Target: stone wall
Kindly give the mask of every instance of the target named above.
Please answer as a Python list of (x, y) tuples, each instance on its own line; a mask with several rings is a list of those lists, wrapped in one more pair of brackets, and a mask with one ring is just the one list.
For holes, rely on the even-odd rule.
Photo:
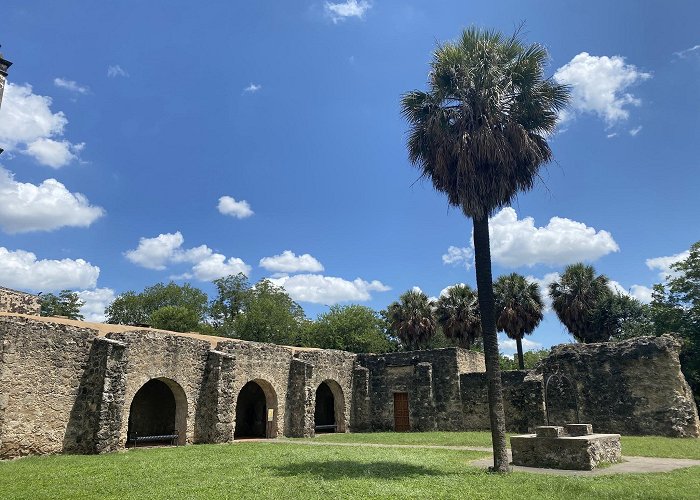
[(697, 410), (689, 387), (680, 369), (679, 354), (680, 343), (668, 334), (660, 337), (641, 337), (617, 343), (579, 344), (560, 345), (553, 348), (550, 355), (540, 362), (536, 370), (540, 373), (547, 388), (546, 404), (550, 415), (549, 425), (560, 425), (567, 422), (556, 421), (558, 415), (567, 414), (559, 410), (574, 407), (573, 414), (578, 413), (579, 422), (592, 423), (597, 431), (607, 433), (674, 436), (679, 437), (698, 437), (700, 433)]
[(0, 312), (19, 314), (23, 314), (40, 316), (41, 308), (39, 296), (2, 287), (0, 287)]

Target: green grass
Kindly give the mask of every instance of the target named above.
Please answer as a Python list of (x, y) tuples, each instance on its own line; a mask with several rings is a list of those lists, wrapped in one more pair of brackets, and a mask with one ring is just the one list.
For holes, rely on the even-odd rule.
[[(313, 439), (318, 441), (348, 443), (398, 444), (409, 445), (437, 445), (491, 447), (491, 437), (489, 432), (442, 432), (408, 433), (379, 432), (377, 433), (338, 434), (320, 435)], [(635, 456), (679, 458), (700, 459), (700, 439), (656, 437), (621, 436), (622, 455)]]
[(485, 453), (434, 449), (416, 449), (320, 446), (303, 446), (292, 443), (241, 443), (230, 445), (203, 445), (174, 448), (146, 449), (95, 456), (63, 456), (26, 458), (13, 461), (0, 462), (0, 497), (10, 499), (75, 499), (98, 498), (196, 499), (257, 498), (311, 499), (318, 498), (520, 498), (553, 499), (592, 498), (695, 498), (700, 490), (700, 466), (662, 474), (637, 474), (589, 477), (575, 477), (516, 473), (494, 476), (469, 464), (473, 459), (484, 457)]

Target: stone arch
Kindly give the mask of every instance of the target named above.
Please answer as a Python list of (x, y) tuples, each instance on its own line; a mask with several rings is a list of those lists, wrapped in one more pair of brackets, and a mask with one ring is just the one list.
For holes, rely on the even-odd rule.
[(276, 392), (270, 383), (263, 379), (255, 379), (246, 383), (241, 389), (237, 397), (235, 422), (234, 439), (247, 438), (275, 438), (277, 434), (278, 401)]
[[(339, 383), (331, 379), (327, 379), (320, 383), (316, 390), (314, 417), (314, 424), (315, 432), (345, 432), (345, 400), (342, 388)], [(329, 426), (335, 426), (333, 429)]]
[[(140, 436), (151, 436), (172, 434), (177, 430), (178, 436), (178, 444), (186, 444), (187, 416), (187, 400), (184, 390), (178, 383), (171, 379), (161, 377), (148, 380), (135, 394), (130, 405), (128, 424), (127, 437), (130, 438), (136, 434)], [(165, 441), (161, 444), (169, 444), (169, 441)]]
[(579, 423), (579, 413), (577, 391), (576, 387), (569, 377), (561, 373), (554, 373), (547, 378), (545, 384), (545, 406), (547, 421), (547, 425), (563, 425), (569, 423)]

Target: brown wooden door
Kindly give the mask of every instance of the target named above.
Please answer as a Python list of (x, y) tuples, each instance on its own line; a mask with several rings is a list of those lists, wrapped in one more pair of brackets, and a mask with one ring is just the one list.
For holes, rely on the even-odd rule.
[(397, 432), (403, 432), (410, 431), (409, 408), (408, 397), (408, 393), (394, 393), (394, 430)]

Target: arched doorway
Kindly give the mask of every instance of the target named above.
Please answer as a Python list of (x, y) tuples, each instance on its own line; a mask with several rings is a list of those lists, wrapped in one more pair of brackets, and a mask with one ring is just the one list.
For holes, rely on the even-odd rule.
[(245, 438), (276, 438), (277, 428), (276, 422), (277, 416), (277, 403), (276, 394), (268, 382), (261, 380), (254, 380), (245, 384), (239, 393), (236, 405), (236, 424), (234, 434), (234, 439)]
[(326, 380), (319, 385), (316, 392), (314, 419), (314, 428), (316, 433), (345, 432), (345, 404), (342, 389), (338, 383), (332, 380)]
[[(187, 403), (184, 391), (179, 384), (169, 379), (160, 378), (148, 380), (136, 393), (131, 403), (128, 422), (127, 439), (132, 440), (137, 436), (141, 438), (154, 438), (146, 441), (151, 445), (181, 444), (185, 444), (186, 440)], [(177, 434), (177, 439), (170, 438), (156, 439), (155, 436), (171, 436)]]
[(577, 397), (577, 390), (574, 384), (566, 375), (559, 373), (554, 373), (547, 378), (545, 385), (545, 406), (548, 425), (563, 425), (569, 423), (579, 423), (579, 413)]

